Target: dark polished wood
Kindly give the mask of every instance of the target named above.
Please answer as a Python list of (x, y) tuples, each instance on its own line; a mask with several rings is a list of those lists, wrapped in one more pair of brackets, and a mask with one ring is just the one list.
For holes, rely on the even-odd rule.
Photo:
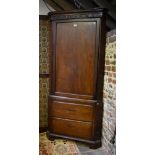
[(49, 16), (47, 15), (39, 15), (39, 19), (42, 20), (47, 20), (45, 21), (49, 20)]
[(90, 105), (96, 105), (96, 100), (90, 100), (86, 99), (88, 100), (81, 98), (72, 98), (63, 96), (49, 95), (49, 102), (57, 100), (55, 101), (62, 101), (66, 102), (73, 103), (73, 102), (78, 104), (79, 102), (79, 104)]
[(68, 23), (57, 23), (57, 30), (56, 51), (56, 80), (55, 91), (58, 92), (69, 93), (87, 95), (93, 95), (95, 87), (94, 83), (95, 81), (95, 59), (92, 59), (92, 57), (96, 57), (95, 48), (96, 25), (96, 21), (88, 21), (84, 22), (78, 21), (80, 22)]
[(59, 134), (63, 134), (69, 136), (77, 137), (79, 138), (83, 138), (89, 140), (91, 140), (92, 134), (92, 125), (94, 125), (90, 122), (77, 121), (68, 119), (64, 119), (53, 117), (54, 118), (49, 118), (48, 121), (49, 125), (48, 129), (53, 133)]
[(92, 121), (93, 117), (93, 106), (87, 105), (83, 105), (75, 103), (71, 103), (63, 102), (54, 101), (50, 104), (49, 102), (48, 109), (49, 111), (48, 112), (49, 116), (56, 117), (71, 119), (75, 120), (86, 121)]
[(69, 11), (65, 11), (61, 12), (63, 11), (49, 12), (48, 14), (50, 17), (51, 21), (58, 20), (63, 20), (68, 19), (66, 20), (73, 19), (80, 19), (85, 18), (83, 19), (90, 18), (101, 18), (106, 15), (107, 15), (107, 11), (109, 11), (105, 8), (94, 8), (96, 9), (86, 10), (77, 10)]
[(46, 73), (42, 74), (40, 72), (39, 77), (40, 78), (49, 78), (49, 74), (44, 74)]
[(94, 9), (90, 10), (59, 12), (49, 13), (50, 17), (52, 30), (50, 41), (50, 45), (51, 49), (50, 54), (50, 92), (48, 100), (48, 130), (47, 134), (50, 139), (55, 137), (59, 137), (64, 138), (75, 140), (87, 143), (92, 148), (97, 148), (101, 146), (102, 128), (103, 104), (102, 97), (103, 99), (103, 77), (104, 73), (105, 41), (105, 33), (106, 9)]
[(56, 138), (63, 138), (72, 140), (85, 143), (86, 143), (87, 145), (88, 143), (91, 148), (95, 147), (94, 148), (97, 146), (101, 147), (101, 141), (99, 140), (94, 141), (90, 140), (83, 139), (71, 136), (64, 135), (51, 133), (48, 129), (47, 133), (47, 137), (51, 140), (54, 140)]

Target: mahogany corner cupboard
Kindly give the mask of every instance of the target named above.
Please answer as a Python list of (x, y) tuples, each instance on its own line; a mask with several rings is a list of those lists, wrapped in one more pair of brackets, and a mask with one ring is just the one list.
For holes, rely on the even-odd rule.
[(52, 31), (50, 37), (49, 43), (50, 47), (50, 91), (48, 99), (48, 128), (47, 135), (49, 139), (59, 138), (63, 138), (83, 142), (89, 144), (89, 148), (97, 148), (101, 146), (102, 128), (103, 106), (103, 81), (104, 71), (105, 49), (105, 30), (106, 14), (107, 10), (102, 8), (97, 9), (87, 10), (82, 10), (62, 12), (51, 12), (49, 13)]

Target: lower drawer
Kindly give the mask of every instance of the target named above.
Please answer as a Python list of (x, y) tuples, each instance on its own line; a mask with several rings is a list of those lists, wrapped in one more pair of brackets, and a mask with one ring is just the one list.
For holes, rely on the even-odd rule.
[(48, 127), (50, 131), (51, 132), (57, 134), (76, 137), (77, 138), (82, 138), (90, 140), (92, 136), (92, 123), (88, 122), (76, 121), (67, 119), (55, 118), (49, 118), (48, 121)]
[(89, 105), (85, 105), (70, 103), (54, 101), (50, 102), (49, 101), (48, 108), (48, 115), (53, 117), (57, 117), (67, 119), (69, 119), (83, 121), (92, 121), (93, 119), (93, 106)]

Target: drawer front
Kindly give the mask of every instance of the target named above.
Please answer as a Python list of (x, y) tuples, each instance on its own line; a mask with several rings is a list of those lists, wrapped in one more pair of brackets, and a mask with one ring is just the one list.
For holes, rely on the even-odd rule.
[(93, 106), (87, 105), (75, 104), (71, 103), (67, 103), (55, 101), (51, 102), (53, 103), (49, 103), (49, 116), (58, 117), (62, 118), (78, 120), (85, 121), (92, 121), (93, 117)]
[(48, 121), (48, 127), (50, 131), (51, 132), (57, 134), (63, 135), (66, 136), (70, 136), (78, 138), (82, 138), (90, 140), (92, 135), (92, 123), (89, 122), (75, 121), (67, 119), (53, 118), (49, 118)]

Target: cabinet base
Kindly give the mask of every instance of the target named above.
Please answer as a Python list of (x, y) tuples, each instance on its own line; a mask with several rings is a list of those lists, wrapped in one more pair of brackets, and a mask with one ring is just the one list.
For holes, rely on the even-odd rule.
[(102, 145), (101, 141), (96, 141), (92, 144), (89, 144), (89, 148), (92, 149), (96, 149), (101, 147)]
[(72, 140), (79, 142), (80, 142), (84, 143), (88, 145), (90, 149), (96, 149), (101, 147), (102, 145), (102, 144), (101, 140), (92, 141), (88, 140), (81, 139), (79, 138), (71, 137), (63, 135), (59, 135), (51, 133), (52, 132), (47, 131), (46, 134), (49, 140), (53, 141), (54, 139), (59, 138), (67, 139)]

